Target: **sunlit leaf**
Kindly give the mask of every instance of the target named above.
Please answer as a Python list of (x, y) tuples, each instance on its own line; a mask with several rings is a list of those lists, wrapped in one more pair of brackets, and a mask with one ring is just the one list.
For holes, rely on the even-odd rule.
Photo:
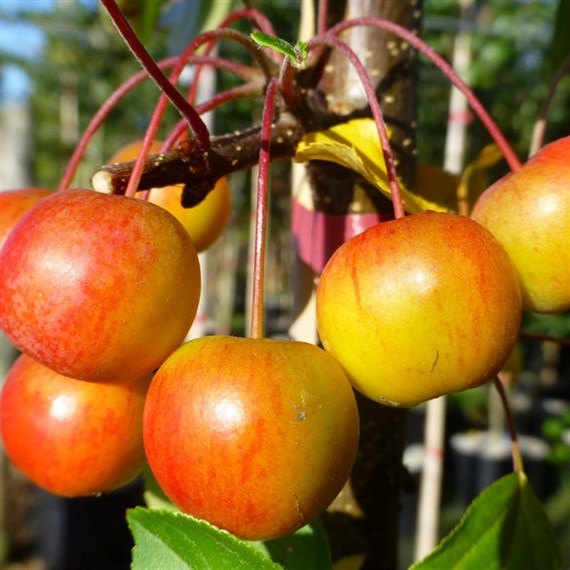
[[(391, 197), (386, 166), (375, 122), (370, 118), (352, 120), (332, 127), (327, 130), (309, 133), (303, 137), (296, 150), (295, 159), (298, 163), (310, 160), (322, 160), (331, 161), (356, 171), (387, 196)], [(446, 211), (448, 210), (434, 201), (428, 200), (409, 191), (400, 184), (400, 188), (404, 209), (409, 213), (418, 213), (425, 210)]]
[(436, 549), (425, 558), (411, 567), (414, 570), (450, 570), (454, 569), (469, 570), (521, 570), (554, 570), (560, 568), (562, 560), (560, 548), (551, 524), (524, 474), (512, 473), (500, 479), (481, 493), (469, 507), (459, 524), (440, 544)]
[(139, 507), (128, 511), (127, 520), (135, 541), (133, 552), (132, 570), (275, 570), (282, 568), (271, 561), (246, 542), (203, 521), (198, 520), (183, 514), (165, 510), (152, 510)]
[(302, 68), (305, 66), (307, 57), (307, 47), (306, 42), (300, 41), (293, 45), (281, 38), (265, 34), (261, 32), (254, 32), (250, 34), (251, 39), (261, 46), (267, 47), (287, 57), (295, 67)]

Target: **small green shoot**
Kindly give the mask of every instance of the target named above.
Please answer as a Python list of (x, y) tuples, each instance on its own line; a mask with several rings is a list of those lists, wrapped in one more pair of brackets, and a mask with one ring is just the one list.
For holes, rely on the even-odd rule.
[(299, 69), (303, 69), (305, 67), (307, 59), (307, 43), (303, 41), (299, 41), (294, 45), (280, 38), (259, 32), (250, 33), (250, 36), (258, 45), (272, 49), (282, 54), (288, 58), (293, 66)]

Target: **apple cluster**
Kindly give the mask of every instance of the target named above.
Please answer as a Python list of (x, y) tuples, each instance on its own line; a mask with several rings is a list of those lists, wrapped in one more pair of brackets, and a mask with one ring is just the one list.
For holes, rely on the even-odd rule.
[[(10, 370), (2, 390), (1, 421), (4, 447), (13, 464), (38, 485), (55, 494), (73, 497), (109, 492), (130, 482), (149, 464), (159, 484), (178, 507), (247, 539), (265, 539), (291, 533), (318, 516), (333, 500), (348, 479), (358, 449), (359, 419), (353, 389), (338, 362), (321, 348), (303, 343), (256, 338), (206, 337), (182, 344), (196, 314), (200, 292), (200, 268), (194, 240), (200, 240), (200, 227), (178, 204), (171, 214), (165, 190), (151, 192), (149, 201), (79, 189), (55, 192), (25, 189), (2, 194), (5, 242), (0, 253), (0, 327), (22, 354)], [(211, 193), (223, 196), (204, 205), (219, 214), (218, 225), (227, 221), (229, 188), (224, 180)], [(209, 229), (201, 244), (211, 243), (215, 237)], [(181, 188), (169, 188), (180, 199)]]
[[(3, 193), (0, 264), (0, 327), (22, 353), (11, 370), (2, 391), (1, 418), (5, 450), (15, 465), (38, 485), (63, 496), (81, 496), (110, 491), (128, 483), (148, 465), (166, 494), (182, 511), (207, 520), (245, 539), (267, 539), (291, 533), (321, 514), (348, 480), (357, 451), (360, 423), (353, 388), (374, 400), (390, 406), (412, 406), (443, 394), (475, 387), (495, 376), (510, 356), (518, 335), (522, 310), (560, 312), (570, 309), (570, 137), (548, 145), (519, 170), (497, 182), (479, 198), (471, 218), (448, 213), (426, 212), (379, 224), (341, 245), (322, 272), (317, 289), (317, 322), (324, 349), (297, 341), (210, 336), (183, 343), (197, 310), (200, 293), (200, 269), (197, 251), (213, 243), (230, 214), (230, 191), (222, 180), (201, 212), (179, 210), (180, 188), (152, 190), (149, 201), (79, 189), (56, 192), (30, 189)], [(139, 151), (136, 145), (113, 160), (129, 160)]]

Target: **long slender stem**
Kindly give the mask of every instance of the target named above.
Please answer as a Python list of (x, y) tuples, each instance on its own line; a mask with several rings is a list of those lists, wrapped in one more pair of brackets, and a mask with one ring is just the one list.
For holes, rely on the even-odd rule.
[[(147, 71), (143, 69), (131, 77), (115, 90), (101, 106), (92, 118), (75, 148), (57, 189), (64, 190), (70, 187), (80, 162), (92, 138), (118, 103), (123, 98), (138, 85), (149, 78)], [(259, 72), (249, 67), (223, 58), (208, 56), (193, 56), (188, 59), (187, 64), (213, 65), (220, 69), (233, 73), (242, 79), (248, 80), (249, 94), (245, 94), (246, 89), (239, 86), (232, 89), (237, 93), (232, 97), (236, 99), (254, 95), (253, 86), (258, 78)], [(215, 99), (196, 107), (196, 111), (201, 114), (230, 99), (229, 90), (223, 101), (218, 100), (222, 94), (216, 95)], [(160, 61), (156, 64), (162, 69), (167, 69), (174, 66), (178, 60), (178, 55)], [(183, 131), (187, 130), (187, 121), (181, 120), (185, 127)]]
[(543, 146), (547, 123), (547, 119), (551, 104), (561, 80), (570, 70), (570, 56), (563, 63), (559, 69), (550, 87), (549, 92), (541, 110), (533, 131), (533, 135), (529, 152), (529, 157), (533, 155)]
[(513, 470), (518, 473), (524, 473), (524, 468), (522, 455), (517, 435), (515, 424), (513, 417), (503, 384), (496, 375), (493, 381), (496, 389), (500, 396), (503, 407), (512, 445)]
[(273, 79), (269, 84), (266, 94), (262, 120), (261, 143), (260, 148), (255, 223), (254, 253), (253, 268), (253, 279), (251, 327), (250, 338), (262, 338), (264, 333), (264, 305), (263, 301), (264, 291), (264, 275), (266, 240), (269, 172), (271, 134), (277, 89), (277, 80)]
[[(252, 98), (259, 95), (259, 86), (253, 82), (249, 82), (216, 94), (214, 97), (196, 106), (196, 110), (201, 114), (208, 112), (227, 102), (245, 98)], [(176, 141), (187, 131), (187, 123), (181, 119), (170, 132), (164, 143), (162, 151), (171, 149)]]
[(508, 142), (492, 118), (467, 84), (456, 74), (451, 66), (421, 39), (405, 28), (399, 25), (384, 19), (368, 17), (362, 17), (349, 20), (337, 24), (329, 29), (328, 33), (338, 34), (349, 28), (362, 25), (374, 26), (388, 31), (401, 38), (420, 52), (439, 68), (466, 97), (471, 107), (501, 150), (512, 171), (520, 170), (521, 162)]
[(519, 337), (525, 339), (542, 342), (545, 341), (553, 342), (563, 346), (570, 346), (570, 339), (566, 338), (555, 337), (541, 334), (524, 332), (519, 332)]
[[(113, 92), (94, 115), (75, 148), (59, 185), (59, 190), (65, 190), (70, 186), (85, 151), (91, 139), (95, 133), (101, 126), (111, 112), (122, 98), (135, 87), (143, 81), (148, 79), (148, 73), (143, 70), (134, 75)], [(158, 63), (159, 67), (166, 69), (175, 65), (178, 57), (172, 57)]]
[[(227, 27), (235, 21), (243, 18), (247, 18), (257, 25), (261, 31), (270, 35), (275, 35), (274, 29), (271, 23), (263, 14), (256, 10), (251, 8), (237, 10), (232, 12), (217, 26), (222, 29)], [(198, 66), (188, 96), (188, 101), (194, 105), (195, 99), (197, 93), (202, 66)], [(215, 41), (210, 41), (204, 52), (207, 56), (211, 52), (215, 45)], [(271, 56), (276, 52), (272, 51), (268, 54)]]
[(387, 169), (388, 178), (395, 217), (397, 219), (405, 216), (402, 200), (398, 183), (396, 170), (382, 111), (372, 83), (362, 63), (357, 55), (346, 42), (331, 34), (325, 34), (316, 37), (308, 43), (307, 49), (324, 44), (334, 47), (343, 51), (355, 68), (359, 76), (368, 99), (372, 114), (376, 124)]
[(329, 10), (329, 0), (321, 0), (318, 7), (317, 22), (317, 34), (324, 34), (327, 30), (327, 18)]
[(135, 56), (171, 102), (188, 122), (200, 147), (204, 152), (208, 152), (210, 144), (208, 128), (195, 110), (179, 92), (171, 82), (167, 79), (136, 35), (114, 0), (100, 0), (123, 38)]
[[(175, 84), (183, 70), (189, 57), (202, 45), (224, 38), (228, 38), (240, 43), (251, 50), (255, 43), (242, 33), (226, 28), (221, 28), (200, 34), (191, 42), (187, 46), (179, 57), (179, 61), (172, 71), (168, 83)], [(167, 94), (161, 94), (152, 116), (144, 138), (138, 159), (133, 169), (125, 195), (130, 196), (135, 194), (141, 178), (146, 158), (164, 115), (168, 101)], [(267, 59), (257, 50), (254, 54), (265, 76), (271, 76), (271, 71)], [(194, 112), (197, 111), (192, 107)]]

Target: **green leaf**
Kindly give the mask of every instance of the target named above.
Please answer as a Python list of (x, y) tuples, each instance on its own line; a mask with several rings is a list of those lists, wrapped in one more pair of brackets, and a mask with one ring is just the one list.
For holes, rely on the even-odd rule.
[(317, 521), (303, 527), (296, 532), (284, 537), (263, 542), (250, 543), (269, 558), (280, 564), (287, 570), (332, 570), (331, 555), (327, 536), (323, 526)]
[(453, 569), (470, 570), (512, 570), (554, 570), (560, 568), (562, 561), (561, 552), (550, 521), (523, 473), (511, 473), (497, 481), (485, 490), (473, 502), (456, 528), (426, 558), (410, 567), (414, 570), (449, 570)]
[(278, 37), (268, 35), (261, 32), (256, 32), (249, 34), (253, 41), (260, 45), (274, 50), (282, 54), (288, 58), (295, 67), (302, 68), (305, 66), (307, 57), (307, 46), (306, 42), (300, 41), (293, 45), (286, 41)]
[(131, 570), (275, 570), (281, 567), (266, 558), (252, 546), (229, 533), (216, 528), (208, 523), (183, 514), (165, 510), (151, 510), (138, 507), (127, 512), (127, 520), (135, 541)]

